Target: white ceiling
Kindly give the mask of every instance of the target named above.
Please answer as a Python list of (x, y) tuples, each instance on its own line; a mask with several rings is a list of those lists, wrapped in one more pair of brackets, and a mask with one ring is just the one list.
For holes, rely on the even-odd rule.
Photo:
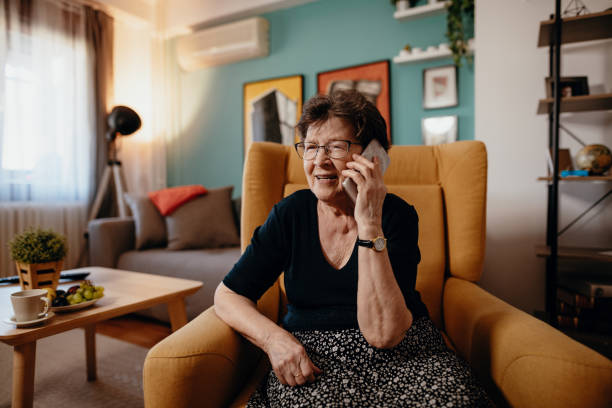
[(136, 19), (143, 23), (150, 24), (162, 33), (168, 36), (173, 36), (215, 25), (285, 8), (293, 7), (318, 0), (95, 0), (114, 15), (119, 18)]

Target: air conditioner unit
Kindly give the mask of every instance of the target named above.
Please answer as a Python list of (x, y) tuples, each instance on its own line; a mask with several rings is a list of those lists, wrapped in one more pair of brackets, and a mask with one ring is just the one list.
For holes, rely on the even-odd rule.
[(189, 71), (211, 66), (231, 63), (243, 60), (265, 56), (269, 54), (268, 21), (260, 17), (248, 19), (202, 30), (177, 39), (177, 54), (179, 63), (182, 68)]

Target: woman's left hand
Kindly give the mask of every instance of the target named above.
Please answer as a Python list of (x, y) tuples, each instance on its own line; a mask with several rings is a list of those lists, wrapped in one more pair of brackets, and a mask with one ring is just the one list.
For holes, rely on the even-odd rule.
[[(373, 235), (381, 231), (382, 220), (382, 207), (387, 191), (383, 181), (383, 176), (379, 160), (376, 156), (371, 161), (358, 154), (352, 154), (353, 161), (347, 162), (348, 169), (342, 171), (343, 176), (351, 178), (356, 183), (358, 192), (355, 207), (354, 216), (360, 233), (364, 233), (371, 230)], [(374, 237), (364, 237), (364, 239), (372, 238)]]

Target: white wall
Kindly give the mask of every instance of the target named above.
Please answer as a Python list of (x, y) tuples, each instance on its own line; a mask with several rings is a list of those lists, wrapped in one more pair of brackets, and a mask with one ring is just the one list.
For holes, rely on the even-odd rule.
[[(545, 271), (544, 260), (535, 256), (534, 246), (545, 242), (546, 215), (546, 184), (536, 181), (536, 177), (546, 175), (544, 155), (548, 145), (548, 116), (535, 114), (538, 100), (545, 96), (544, 77), (548, 75), (548, 48), (536, 48), (540, 21), (547, 19), (554, 10), (554, 0), (481, 0), (476, 2), (475, 19), (476, 55), (475, 60), (475, 138), (486, 143), (489, 158), (487, 232), (487, 249), (482, 286), (508, 302), (530, 313), (544, 308)], [(612, 41), (599, 42), (563, 47), (561, 75), (570, 76), (588, 75), (591, 93), (612, 92)], [(562, 236), (560, 243), (568, 245), (602, 247), (612, 247), (612, 198), (607, 198), (608, 207), (601, 207)], [(612, 148), (612, 113), (608, 111), (576, 114), (563, 114), (562, 123), (587, 143), (603, 143)], [(561, 186), (561, 206), (560, 227), (564, 226), (612, 186), (608, 184), (565, 184)], [(587, 5), (591, 12), (602, 11), (612, 5), (609, 0), (589, 0)], [(581, 147), (562, 132), (561, 147), (569, 148), (573, 156)], [(564, 7), (570, 0), (562, 0)]]
[(140, 194), (166, 187), (166, 161), (164, 143), (167, 131), (165, 120), (163, 65), (163, 51), (162, 44), (151, 24), (145, 25), (134, 25), (123, 19), (115, 19), (114, 30), (114, 105), (125, 105), (135, 110), (141, 118), (141, 128), (133, 135), (117, 138), (118, 156), (122, 163), (128, 191)]

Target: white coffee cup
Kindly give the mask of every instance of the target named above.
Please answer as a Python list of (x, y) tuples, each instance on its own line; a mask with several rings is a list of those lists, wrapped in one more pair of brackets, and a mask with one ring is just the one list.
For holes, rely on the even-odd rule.
[(43, 289), (30, 289), (17, 292), (10, 294), (16, 322), (23, 322), (35, 320), (43, 316), (48, 312), (50, 304), (49, 300), (47, 297), (47, 291)]

